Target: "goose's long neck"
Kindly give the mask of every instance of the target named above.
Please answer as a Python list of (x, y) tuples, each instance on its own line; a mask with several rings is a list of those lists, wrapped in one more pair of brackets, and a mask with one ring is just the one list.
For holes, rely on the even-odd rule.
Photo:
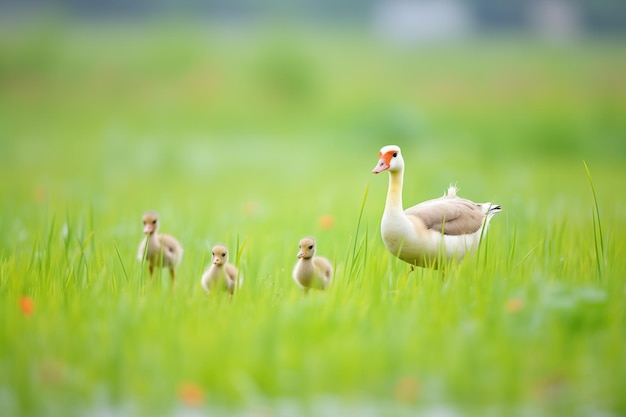
[(403, 179), (403, 170), (398, 171), (389, 171), (389, 183), (385, 209), (386, 212), (395, 213), (402, 213), (403, 211), (402, 195)]

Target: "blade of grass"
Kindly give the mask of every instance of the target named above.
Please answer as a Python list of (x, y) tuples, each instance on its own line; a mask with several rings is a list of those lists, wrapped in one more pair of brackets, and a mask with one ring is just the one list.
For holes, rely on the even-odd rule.
[[(93, 203), (91, 203), (89, 209), (89, 231), (90, 229), (92, 236), (94, 232), (94, 212)], [(95, 239), (90, 239), (91, 245), (91, 249), (92, 253), (95, 253), (96, 243), (95, 244)]]
[[(149, 235), (146, 235), (145, 240), (144, 248), (142, 256), (140, 266), (141, 264), (140, 277), (140, 282), (143, 283), (143, 276), (145, 268), (144, 267), (147, 256)], [(119, 252), (118, 250), (118, 254), (119, 256)]]
[(368, 182), (366, 186), (361, 205), (355, 233), (353, 250), (352, 254), (352, 258), (350, 264), (350, 276), (354, 275), (356, 260), (357, 256), (358, 238), (361, 223), (368, 193), (369, 192), (370, 182)]
[(594, 239), (594, 243), (596, 258), (596, 265), (599, 278), (602, 278), (602, 265), (604, 257), (604, 243), (598, 203), (595, 189), (590, 171), (585, 161), (583, 162), (591, 189), (594, 202), (594, 210), (592, 212)]
[(237, 239), (236, 242), (238, 250), (236, 256), (235, 262), (235, 266), (238, 266), (239, 264), (240, 259), (249, 239), (246, 236), (240, 246), (239, 241), (239, 235), (237, 235)]
[[(513, 233), (512, 237), (507, 236), (507, 240), (509, 246), (509, 250), (508, 263), (507, 267), (510, 273), (513, 261), (515, 254), (517, 238), (517, 222), (515, 222), (513, 229)], [(509, 230), (508, 223), (510, 219), (507, 212), (507, 234), (508, 236)]]
[(69, 207), (66, 211), (66, 221), (64, 226), (62, 235), (63, 235), (65, 251), (65, 259), (67, 263), (69, 260), (69, 247), (72, 235), (73, 235), (73, 228), (70, 221), (70, 218)]
[[(55, 232), (55, 216), (52, 216), (50, 227), (47, 239), (46, 246), (46, 252), (49, 252), (51, 247), (52, 243), (53, 236)], [(47, 266), (49, 269), (49, 264)]]
[[(478, 246), (476, 256), (476, 263), (478, 267), (478, 265), (480, 261), (481, 250), (483, 245), (483, 240), (485, 236), (487, 224), (489, 218), (489, 214), (485, 215), (485, 216), (481, 230)], [(491, 210), (492, 205), (490, 205), (488, 210), (487, 211), (488, 214), (490, 209)], [(486, 261), (486, 252), (485, 254), (485, 263)]]
[[(128, 275), (128, 274), (124, 265), (124, 263), (120, 252), (117, 243), (113, 240), (113, 244), (119, 260), (125, 277), (127, 284), (129, 280)], [(144, 253), (143, 259), (145, 259), (145, 254), (146, 250)], [(147, 244), (146, 243), (146, 247), (147, 249)], [(142, 264), (143, 266), (143, 262), (142, 260)]]
[(520, 267), (524, 262), (527, 259), (534, 253), (537, 249), (538, 248), (545, 243), (545, 239), (543, 239), (539, 242), (526, 253), (523, 257), (516, 265), (516, 267)]

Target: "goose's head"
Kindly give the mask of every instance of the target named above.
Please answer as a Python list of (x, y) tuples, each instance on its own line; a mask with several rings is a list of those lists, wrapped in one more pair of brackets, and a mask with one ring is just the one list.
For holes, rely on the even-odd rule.
[(157, 213), (153, 212), (148, 212), (143, 215), (144, 234), (152, 235), (152, 234), (156, 232), (158, 228), (158, 217)]
[(299, 243), (299, 251), (297, 255), (298, 259), (308, 259), (312, 258), (315, 254), (315, 246), (316, 244), (314, 238), (302, 238)]
[(212, 252), (212, 263), (217, 266), (220, 266), (226, 264), (228, 260), (228, 250), (225, 246), (221, 245), (217, 245), (213, 247)]
[(372, 172), (376, 174), (386, 170), (393, 171), (400, 171), (404, 168), (404, 163), (402, 158), (401, 151), (399, 147), (395, 145), (387, 145), (382, 148), (379, 152), (379, 160)]

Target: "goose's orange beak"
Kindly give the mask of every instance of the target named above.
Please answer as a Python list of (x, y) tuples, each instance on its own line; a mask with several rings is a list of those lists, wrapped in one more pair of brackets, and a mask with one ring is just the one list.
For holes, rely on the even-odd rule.
[(394, 151), (389, 151), (384, 154), (381, 153), (383, 152), (379, 152), (379, 160), (377, 164), (373, 170), (371, 171), (375, 174), (379, 173), (390, 168), (391, 160), (394, 155)]
[(383, 158), (381, 158), (378, 162), (374, 169), (371, 171), (375, 174), (377, 174), (381, 172), (390, 168), (390, 166), (387, 161)]

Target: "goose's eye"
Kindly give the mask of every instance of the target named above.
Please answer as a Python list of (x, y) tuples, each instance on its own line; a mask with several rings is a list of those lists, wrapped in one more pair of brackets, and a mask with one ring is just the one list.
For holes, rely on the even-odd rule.
[(226, 253), (222, 253), (222, 257), (225, 257), (226, 255)]
[(310, 250), (312, 250), (313, 249), (313, 245), (311, 245), (307, 248)]
[(392, 156), (395, 158), (396, 156), (397, 158), (397, 152), (394, 152)]
[(152, 224), (156, 225), (157, 221), (158, 220), (154, 220), (153, 219)]
[(212, 252), (212, 256), (215, 256), (214, 252)]

